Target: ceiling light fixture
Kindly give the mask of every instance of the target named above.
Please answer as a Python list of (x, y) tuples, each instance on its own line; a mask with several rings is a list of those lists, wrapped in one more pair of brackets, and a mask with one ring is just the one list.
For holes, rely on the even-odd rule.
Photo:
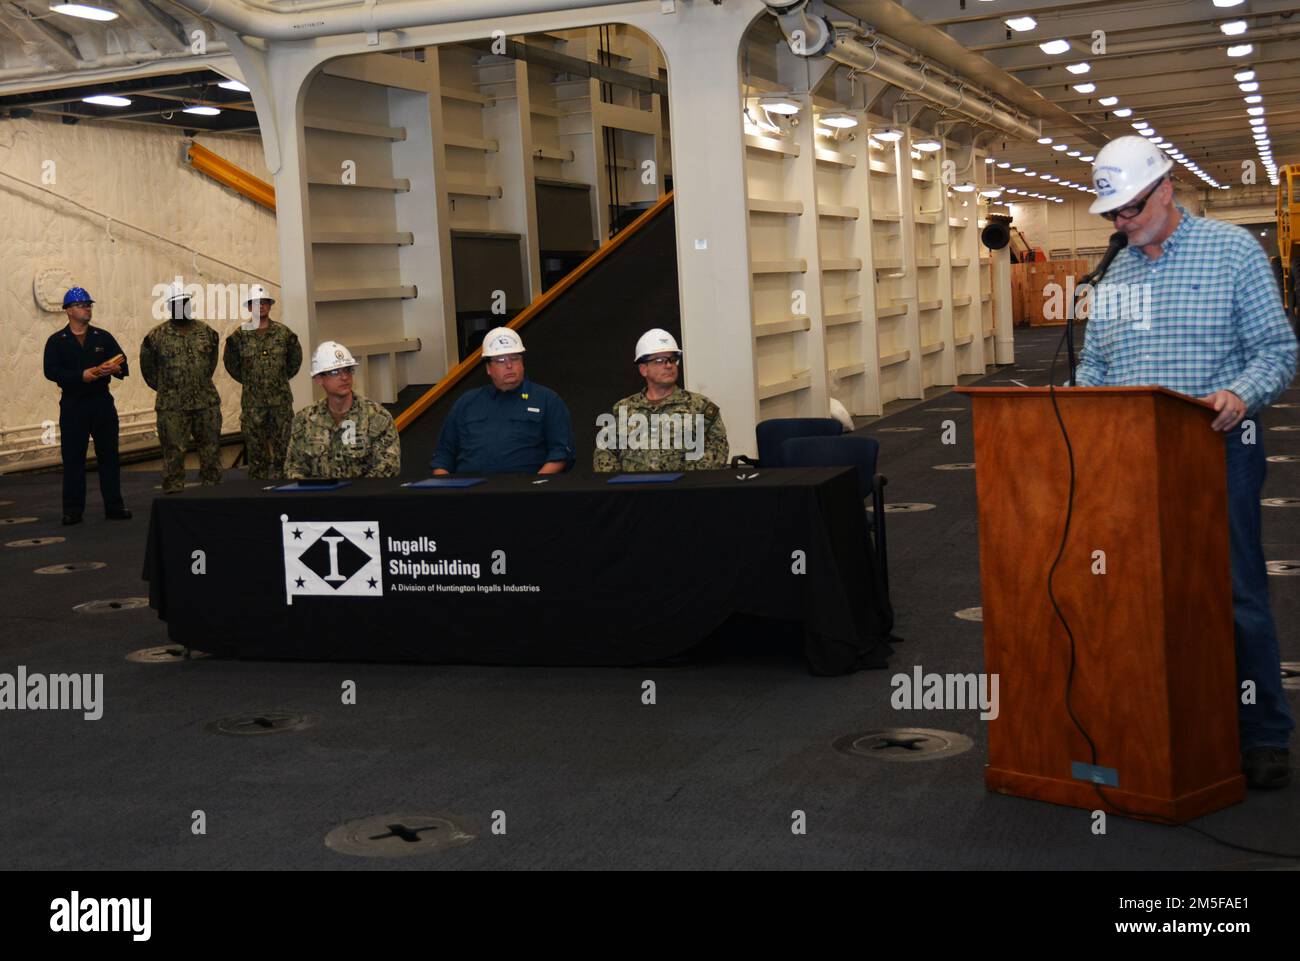
[(1258, 82), (1243, 82), (1239, 84), (1239, 89), (1246, 93), (1252, 93), (1258, 90), (1259, 86)]
[(227, 80), (217, 84), (218, 87), (229, 90), (239, 92), (251, 92), (249, 87), (241, 82), (236, 80)]
[(1065, 151), (1069, 148), (1067, 144), (1060, 143), (1058, 144), (1054, 144), (1052, 148), (1055, 151)]
[(1254, 80), (1256, 76), (1255, 71), (1247, 69), (1234, 74), (1234, 80), (1241, 82), (1245, 82)]
[(799, 102), (787, 96), (772, 96), (760, 99), (759, 106), (771, 113), (782, 115), (793, 115), (800, 112), (801, 106)]
[(1080, 84), (1073, 85), (1073, 89), (1079, 93), (1088, 94), (1096, 91), (1096, 84), (1089, 82)]
[(1090, 71), (1091, 68), (1089, 63), (1085, 62), (1067, 65), (1066, 70), (1074, 74), (1084, 74)]
[(1015, 31), (1020, 32), (1026, 32), (1034, 29), (1037, 25), (1036, 21), (1031, 15), (1003, 20), (1006, 26)]
[(1109, 96), (1107, 97), (1098, 98), (1098, 103), (1103, 106), (1113, 106), (1118, 103), (1119, 97)]
[(82, 98), (83, 102), (97, 105), (113, 107), (125, 107), (131, 105), (132, 101), (128, 98), (110, 95), (93, 95)]
[(1125, 118), (1131, 116), (1132, 112), (1131, 108), (1119, 108), (1113, 111), (1113, 112), (1116, 117)]
[(1227, 56), (1235, 58), (1247, 56), (1253, 52), (1253, 45), (1249, 44), (1242, 44), (1228, 47), (1226, 51)]
[(76, 3), (62, 3), (49, 6), (49, 9), (53, 12), (82, 19), (105, 22), (111, 21), (119, 18), (117, 13), (98, 6)]
[(858, 126), (858, 119), (851, 114), (843, 112), (833, 112), (821, 115), (820, 122), (826, 126), (838, 129), (846, 129)]
[(1062, 39), (1056, 39), (1039, 44), (1040, 49), (1045, 53), (1049, 55), (1057, 55), (1065, 53), (1071, 49), (1069, 41)]
[(1049, 137), (1041, 137), (1037, 139), (1037, 143), (1043, 145), (1047, 145), (1053, 143), (1053, 138)]
[(1232, 36), (1237, 36), (1243, 33), (1248, 29), (1248, 23), (1244, 20), (1235, 20), (1220, 24), (1220, 29), (1225, 35)]
[(942, 143), (933, 137), (927, 137), (913, 143), (913, 147), (917, 150), (924, 152), (935, 152), (942, 149)]
[(871, 135), (879, 140), (893, 142), (900, 140), (903, 136), (903, 132), (896, 128), (883, 128), (871, 131)]
[(220, 114), (221, 110), (217, 108), (209, 106), (200, 105), (183, 108), (183, 112), (189, 114), (205, 116), (216, 116)]

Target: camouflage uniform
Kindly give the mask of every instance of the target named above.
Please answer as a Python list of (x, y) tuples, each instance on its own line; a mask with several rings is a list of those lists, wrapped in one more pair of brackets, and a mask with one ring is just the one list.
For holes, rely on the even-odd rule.
[[(643, 472), (718, 469), (726, 466), (729, 452), (729, 446), (724, 423), (718, 407), (705, 396), (674, 386), (672, 394), (657, 403), (648, 400), (644, 390), (617, 402), (611, 412), (616, 424), (625, 426), (634, 414), (643, 414), (649, 422), (650, 449), (617, 449), (618, 437), (608, 449), (601, 450), (600, 436), (593, 457), (593, 469), (598, 472)], [(694, 432), (697, 414), (703, 416), (705, 428), (702, 456), (694, 461), (685, 456), (693, 451), (683, 444), (675, 444), (676, 435), (661, 436), (657, 417), (665, 414), (689, 418)], [(692, 435), (694, 444), (699, 445), (697, 433)], [(653, 449), (661, 445), (668, 449)]]
[(218, 484), (221, 479), (219, 448), (221, 419), (220, 399), (211, 378), (218, 362), (219, 336), (213, 328), (198, 319), (184, 324), (168, 321), (152, 329), (145, 337), (141, 348), (140, 369), (147, 384), (156, 391), (157, 428), (163, 456), (163, 491), (172, 494), (184, 488), (184, 457), (189, 438), (193, 436), (201, 462), (200, 477), (204, 484)]
[(299, 411), (294, 415), (284, 468), (284, 478), (293, 479), (396, 477), (400, 467), (400, 442), (392, 417), (381, 405), (354, 393), (352, 406), (337, 425), (328, 409), (327, 397)]
[(243, 385), (241, 400), (241, 424), (251, 479), (279, 478), (284, 462), (293, 415), (292, 396), (288, 382), (298, 371), (302, 362), (302, 352), (297, 336), (283, 324), (268, 320), (267, 326), (259, 330), (238, 329), (227, 338), (223, 359), (226, 370), (235, 381)]

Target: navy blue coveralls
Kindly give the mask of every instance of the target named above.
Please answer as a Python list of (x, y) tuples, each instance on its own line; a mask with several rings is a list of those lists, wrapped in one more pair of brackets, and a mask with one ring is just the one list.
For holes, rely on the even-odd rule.
[[(44, 354), (44, 376), (62, 387), (59, 425), (63, 466), (63, 513), (80, 516), (86, 507), (85, 470), (88, 439), (94, 437), (101, 494), (106, 512), (123, 508), (118, 454), (119, 420), (109, 388), (109, 378), (100, 378), (87, 384), (83, 379), (84, 370), (101, 364), (124, 352), (110, 332), (89, 324), (83, 346), (72, 332), (69, 324), (47, 339)], [(129, 372), (125, 360), (117, 377), (123, 379)]]

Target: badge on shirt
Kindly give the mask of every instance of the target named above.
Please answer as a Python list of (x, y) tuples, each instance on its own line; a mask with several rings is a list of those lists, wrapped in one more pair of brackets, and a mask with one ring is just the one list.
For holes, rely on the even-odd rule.
[(540, 408), (532, 407), (528, 407), (527, 410), (528, 412), (537, 413), (541, 413)]

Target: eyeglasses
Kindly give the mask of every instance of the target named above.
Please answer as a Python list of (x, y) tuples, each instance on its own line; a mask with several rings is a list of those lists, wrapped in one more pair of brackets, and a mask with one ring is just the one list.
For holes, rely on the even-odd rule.
[(329, 371), (323, 372), (321, 376), (328, 378), (335, 378), (344, 375), (352, 376), (354, 368), (350, 367), (345, 367)]
[(1103, 212), (1101, 216), (1112, 223), (1121, 217), (1128, 219), (1135, 218), (1141, 214), (1146, 204), (1154, 193), (1165, 182), (1163, 177), (1154, 187), (1145, 194), (1140, 201), (1115, 210)]
[(680, 361), (679, 357), (669, 357), (651, 358), (641, 362), (649, 365), (662, 367), (671, 365), (674, 366), (678, 365)]
[(500, 367), (509, 366), (522, 363), (522, 358), (518, 355), (506, 355), (488, 358), (488, 364)]

